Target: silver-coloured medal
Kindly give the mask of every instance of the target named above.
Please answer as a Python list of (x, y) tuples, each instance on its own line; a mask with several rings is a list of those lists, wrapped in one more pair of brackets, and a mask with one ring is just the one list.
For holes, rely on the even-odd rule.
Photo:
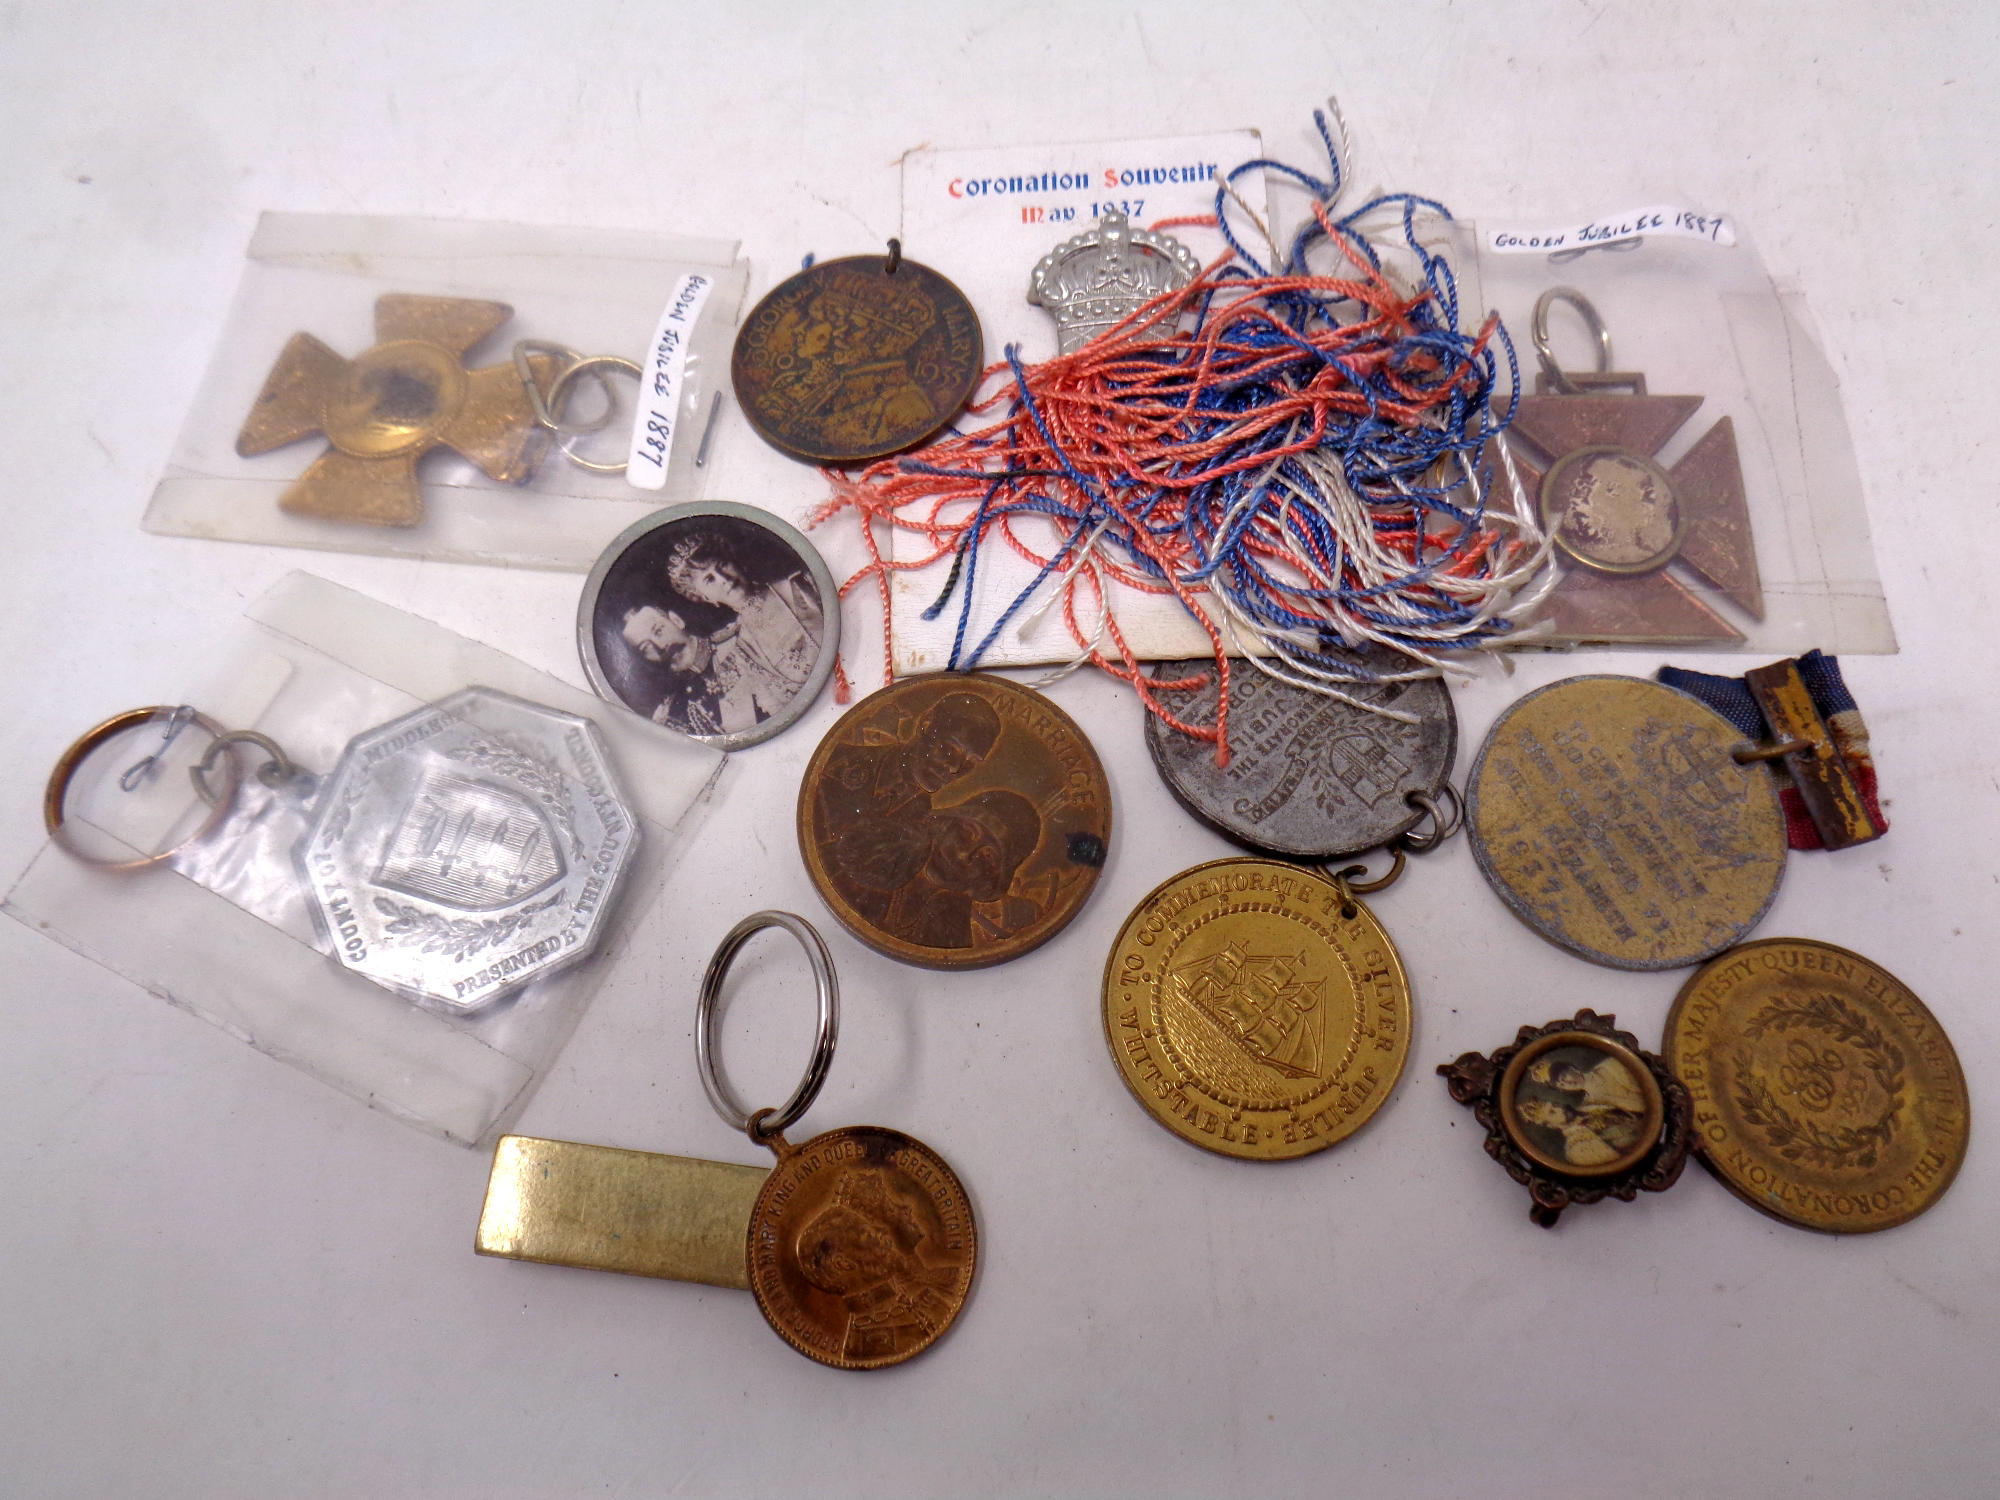
[[(1219, 769), (1213, 743), (1174, 730), (1155, 714), (1146, 715), (1146, 741), (1160, 775), (1181, 805), (1217, 831), (1247, 847), (1292, 858), (1329, 861), (1381, 847), (1409, 833), (1449, 794), (1447, 786), (1456, 751), (1456, 718), (1442, 679), (1346, 684), (1339, 690), (1363, 703), (1414, 717), (1412, 722), (1297, 687), (1238, 661), (1231, 674), (1230, 764)], [(1163, 708), (1184, 722), (1213, 723), (1220, 689), (1212, 660), (1160, 663), (1154, 670), (1157, 679), (1207, 677), (1200, 688), (1157, 691)], [(1354, 654), (1361, 669), (1384, 674), (1408, 668), (1407, 657), (1373, 646)]]
[(1063, 242), (1042, 258), (1032, 270), (1027, 301), (1048, 311), (1057, 323), (1060, 354), (1068, 354), (1126, 318), (1158, 296), (1189, 284), (1201, 272), (1200, 262), (1186, 246), (1171, 236), (1131, 227), (1126, 214), (1112, 209), (1100, 217), (1093, 228)]
[(311, 830), (298, 852), (310, 907), (334, 955), (347, 967), (388, 988), (468, 1012), (587, 956), (599, 937), (617, 885), (636, 848), (638, 830), (597, 729), (589, 720), (475, 686), (365, 732), (350, 742), (323, 787)]

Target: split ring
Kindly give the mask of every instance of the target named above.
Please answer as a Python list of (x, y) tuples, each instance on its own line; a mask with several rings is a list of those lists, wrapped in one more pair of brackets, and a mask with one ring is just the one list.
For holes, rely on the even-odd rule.
[(227, 733), (220, 724), (189, 707), (154, 706), (123, 711), (89, 730), (63, 751), (46, 784), (43, 808), (44, 825), (51, 838), (71, 856), (91, 866), (110, 871), (134, 871), (160, 864), (212, 833), (230, 811), (242, 772), (233, 755), (226, 758), (227, 779), (222, 791), (212, 795), (197, 775), (195, 784), (211, 807), (208, 815), (186, 840), (164, 851), (128, 860), (113, 860), (96, 857), (80, 849), (65, 829), (65, 801), (76, 772), (90, 755), (121, 734), (159, 718), (191, 722), (218, 741)]
[(1572, 287), (1551, 287), (1541, 294), (1534, 307), (1531, 329), (1532, 339), (1541, 368), (1558, 392), (1571, 395), (1583, 393), (1556, 361), (1549, 333), (1549, 309), (1557, 301), (1566, 302), (1583, 318), (1598, 346), (1597, 375), (1607, 374), (1611, 369), (1613, 360), (1611, 340), (1606, 326), (1594, 306), (1584, 294)]
[[(706, 968), (699, 995), (696, 1033), (697, 1067), (706, 1094), (719, 1115), (734, 1129), (745, 1131), (761, 1144), (767, 1142), (801, 1118), (822, 1088), (834, 1054), (838, 1024), (838, 986), (830, 955), (817, 930), (803, 918), (787, 912), (766, 909), (743, 919), (724, 936)], [(715, 1068), (714, 1013), (721, 986), (739, 950), (753, 934), (771, 927), (783, 928), (800, 942), (812, 970), (817, 1000), (817, 1034), (809, 1063), (794, 1093), (776, 1110), (758, 1110), (753, 1118), (729, 1090)]]
[[(593, 375), (608, 394), (609, 386), (602, 372), (612, 370), (628, 375), (636, 382), (644, 379), (642, 368), (631, 360), (612, 355), (595, 355), (579, 359), (561, 372), (552, 383), (548, 398), (548, 406), (558, 415), (564, 411), (570, 386), (579, 377), (586, 374)], [(563, 426), (559, 418), (555, 428), (560, 434), (558, 445), (565, 458), (574, 465), (589, 472), (614, 475), (624, 473), (629, 465), (623, 460), (614, 463), (591, 460), (579, 456), (572, 446), (582, 434)], [(608, 413), (597, 425), (601, 427), (611, 419)]]

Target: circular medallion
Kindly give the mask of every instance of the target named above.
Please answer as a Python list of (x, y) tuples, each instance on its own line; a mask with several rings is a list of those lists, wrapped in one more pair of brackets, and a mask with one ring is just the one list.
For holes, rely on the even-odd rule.
[(748, 315), (733, 347), (732, 376), (736, 396), (752, 426), (770, 445), (795, 458), (815, 463), (852, 464), (886, 456), (922, 442), (950, 422), (973, 392), (981, 366), (981, 333), (972, 305), (950, 281), (915, 261), (863, 255), (814, 264), (774, 288)]
[(350, 362), (326, 398), (322, 421), (327, 439), (341, 452), (361, 458), (389, 457), (434, 445), (437, 433), (463, 405), (469, 381), (459, 357), (448, 349), (420, 340), (400, 340), (372, 347)]
[(1498, 1100), (1500, 1122), (1516, 1146), (1534, 1162), (1553, 1171), (1575, 1177), (1611, 1176), (1633, 1169), (1655, 1148), (1665, 1123), (1665, 1105), (1659, 1085), (1641, 1058), (1615, 1040), (1579, 1029), (1541, 1037), (1516, 1053), (1502, 1076)]
[(1541, 487), (1540, 506), (1543, 522), (1563, 551), (1584, 567), (1610, 574), (1641, 574), (1661, 568), (1679, 552), (1689, 521), (1666, 471), (1644, 456), (1613, 446), (1589, 446), (1567, 453), (1548, 469)]
[[(1218, 769), (1213, 744), (1170, 728), (1157, 714), (1145, 714), (1146, 741), (1157, 770), (1179, 803), (1218, 832), (1249, 847), (1299, 859), (1328, 860), (1381, 847), (1411, 829), (1426, 813), (1409, 794), (1438, 795), (1450, 774), (1456, 750), (1456, 721), (1447, 687), (1440, 679), (1356, 685), (1342, 690), (1359, 701), (1415, 715), (1415, 722), (1400, 721), (1278, 680), (1244, 662), (1231, 670), (1230, 765)], [(1212, 723), (1218, 710), (1219, 682), (1212, 660), (1199, 659), (1156, 665), (1153, 676), (1169, 680), (1207, 675), (1200, 688), (1156, 691), (1162, 706), (1183, 722)], [(1409, 664), (1407, 657), (1373, 646), (1353, 655), (1367, 669), (1391, 673)]]
[(821, 1363), (844, 1369), (869, 1369), (899, 1363), (924, 1351), (948, 1329), (970, 1294), (977, 1258), (977, 1238), (970, 1198), (948, 1164), (925, 1144), (893, 1130), (859, 1125), (820, 1134), (796, 1148), (783, 1149), (751, 1211), (747, 1250), (750, 1285), (767, 1322), (795, 1349)]
[(320, 792), (313, 825), (299, 851), (311, 912), (328, 950), (349, 968), (386, 987), (461, 1011), (477, 1009), (592, 952), (639, 834), (595, 725), (586, 719), (476, 686), (354, 737)]
[(1663, 1051), (1669, 1065), (1688, 1087), (1694, 1102), (1697, 1151), (1731, 1192), (1768, 1214), (1803, 1227), (1835, 1233), (1862, 1233), (1901, 1224), (1932, 1206), (1949, 1187), (1968, 1149), (1969, 1101), (1957, 1054), (1935, 1017), (1903, 983), (1868, 959), (1840, 947), (1804, 939), (1768, 939), (1745, 944), (1709, 962), (1683, 985), (1666, 1023)]
[(1367, 907), (1327, 880), (1278, 861), (1238, 858), (1198, 865), (1155, 888), (1128, 918), (1111, 950), (1102, 985), (1106, 1040), (1128, 1089), (1163, 1126), (1196, 1145), (1241, 1159), (1274, 1160), (1304, 1156), (1357, 1131), (1386, 1101), (1405, 1065), (1411, 1026), (1410, 990), (1395, 947)]
[(1761, 920), (1776, 892), (1787, 852), (1785, 825), (1772, 777), (1762, 766), (1737, 764), (1730, 751), (1745, 738), (1720, 715), (1686, 694), (1653, 682), (1619, 675), (1568, 678), (1528, 694), (1502, 713), (1479, 752), (1468, 785), (1466, 830), (1482, 873), (1516, 915), (1550, 941), (1594, 962), (1629, 970), (1667, 969), (1695, 963), (1737, 942)]
[(839, 646), (838, 595), (825, 563), (808, 540), (773, 514), (745, 505), (710, 500), (669, 508), (638, 522), (615, 538), (591, 569), (579, 602), (577, 638), (585, 672), (599, 694), (668, 727), (726, 751), (760, 743), (787, 728), (811, 707), (832, 671)]
[(944, 970), (1002, 963), (1042, 944), (1069, 923), (1093, 889), (1107, 852), (1111, 812), (1109, 788), (1096, 753), (1078, 726), (1045, 696), (1002, 678), (981, 674), (942, 674), (896, 682), (850, 708), (821, 742), (807, 768), (800, 791), (798, 825), (802, 855), (818, 893), (843, 924), (865, 943), (898, 960)]

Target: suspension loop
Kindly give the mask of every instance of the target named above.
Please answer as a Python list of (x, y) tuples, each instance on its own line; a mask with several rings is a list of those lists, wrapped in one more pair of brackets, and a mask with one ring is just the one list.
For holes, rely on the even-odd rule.
[(1408, 859), (1399, 841), (1387, 846), (1392, 863), (1385, 873), (1373, 879), (1358, 878), (1367, 876), (1367, 864), (1353, 863), (1338, 868), (1324, 867), (1322, 872), (1341, 892), (1343, 902), (1340, 914), (1346, 920), (1351, 920), (1360, 912), (1355, 898), (1385, 889), (1401, 877)]
[[(261, 785), (275, 790), (301, 780), (310, 782), (312, 777), (298, 766), (275, 740), (257, 731), (227, 731), (215, 737), (198, 763), (189, 770), (196, 793), (212, 807), (219, 806), (231, 796), (237, 783), (231, 751), (236, 744), (250, 744), (264, 751), (267, 758), (255, 773)], [(211, 788), (208, 778), (226, 758), (232, 769), (227, 791), (218, 792)]]
[(1447, 780), (1439, 784), (1438, 794), (1448, 806), (1448, 811), (1440, 808), (1438, 799), (1424, 791), (1413, 791), (1407, 794), (1407, 800), (1428, 815), (1429, 830), (1421, 833), (1423, 823), (1405, 833), (1396, 841), (1398, 846), (1412, 854), (1422, 855), (1433, 851), (1456, 833), (1463, 824), (1463, 802), (1456, 788)]

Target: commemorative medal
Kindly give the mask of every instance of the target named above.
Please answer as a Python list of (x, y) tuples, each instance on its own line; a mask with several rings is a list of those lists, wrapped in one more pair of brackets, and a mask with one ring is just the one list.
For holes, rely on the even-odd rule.
[(1323, 876), (1281, 861), (1241, 857), (1203, 864), (1173, 877), (1150, 893), (1126, 920), (1107, 959), (1101, 993), (1106, 1041), (1127, 1088), (1154, 1119), (1184, 1140), (1221, 1154), (1251, 1160), (1284, 1160), (1314, 1153), (1355, 1133), (1388, 1100), (1406, 1063), (1411, 1027), (1410, 988), (1394, 943), (1344, 879)]
[[(1451, 819), (1439, 806), (1457, 807), (1450, 781), (1458, 733), (1448, 688), (1440, 678), (1393, 679), (1408, 659), (1380, 646), (1353, 653), (1356, 666), (1383, 679), (1340, 684), (1339, 697), (1313, 692), (1239, 662), (1231, 675), (1231, 760), (1218, 768), (1212, 744), (1173, 729), (1160, 714), (1146, 714), (1145, 738), (1156, 769), (1181, 805), (1210, 827), (1245, 847), (1293, 859), (1326, 861), (1363, 853), (1414, 835), (1423, 849)], [(1156, 665), (1154, 679), (1194, 685), (1153, 689), (1161, 707), (1183, 722), (1208, 723), (1216, 718), (1221, 681), (1210, 659)], [(1417, 828), (1427, 817), (1434, 821), (1427, 832)]]
[(1533, 1222), (1552, 1229), (1567, 1206), (1616, 1199), (1631, 1202), (1640, 1191), (1662, 1192), (1679, 1180), (1690, 1146), (1694, 1119), (1688, 1091), (1660, 1058), (1641, 1049), (1635, 1037), (1616, 1028), (1615, 1019), (1584, 1008), (1569, 1019), (1520, 1029), (1514, 1042), (1488, 1055), (1469, 1053), (1437, 1068), (1454, 1100), (1469, 1107), (1487, 1132), (1485, 1150), (1513, 1179), (1529, 1189)]
[(1749, 942), (1711, 960), (1685, 982), (1666, 1021), (1663, 1053), (1693, 1098), (1694, 1150), (1730, 1191), (1761, 1211), (1802, 1227), (1834, 1233), (1862, 1233), (1900, 1225), (1934, 1205), (1951, 1184), (1967, 1152), (1970, 1102), (1954, 1047), (1933, 1014), (1900, 980), (1858, 953), (1809, 939), (1778, 938)]
[[(609, 425), (618, 409), (607, 371), (639, 377), (637, 364), (614, 356), (584, 356), (558, 345), (529, 341), (515, 344), (512, 361), (470, 369), (465, 358), (514, 315), (508, 304), (474, 299), (388, 293), (377, 300), (374, 311), (376, 344), (349, 360), (306, 331), (295, 334), (278, 356), (234, 444), (240, 457), (254, 457), (318, 435), (329, 446), (280, 496), (279, 508), (301, 517), (385, 526), (415, 526), (424, 517), (418, 462), (434, 449), (449, 449), (501, 484), (526, 484), (554, 442), (571, 461), (595, 472), (622, 473), (624, 464), (593, 461), (573, 450), (577, 438)], [(579, 423), (566, 415), (574, 383), (585, 375), (597, 381), (605, 401), (600, 415)]]
[(731, 369), (736, 397), (753, 428), (772, 447), (804, 462), (845, 466), (880, 458), (922, 443), (950, 422), (969, 399), (979, 378), (982, 358), (981, 330), (972, 306), (956, 286), (932, 269), (902, 257), (899, 241), (890, 240), (890, 255), (851, 257), (813, 264), (775, 287), (749, 313), (735, 341)]
[(725, 751), (762, 743), (789, 727), (813, 706), (833, 670), (839, 646), (839, 595), (826, 565), (808, 539), (775, 515), (752, 506), (708, 500), (669, 508), (637, 522), (613, 540), (592, 568), (578, 603), (577, 638), (585, 674), (599, 694), (659, 724)]
[[(1564, 639), (1645, 644), (1740, 641), (1743, 635), (1702, 596), (1725, 598), (1751, 620), (1763, 619), (1763, 598), (1731, 417), (1723, 415), (1670, 463), (1661, 456), (1702, 403), (1701, 396), (1648, 394), (1644, 374), (1613, 370), (1610, 333), (1589, 299), (1570, 287), (1546, 290), (1535, 306), (1532, 332), (1541, 367), (1535, 394), (1521, 398), (1508, 434), (1526, 450), (1515, 458), (1521, 477), (1562, 557), (1562, 573), (1540, 615)], [(1560, 301), (1582, 315), (1598, 347), (1596, 371), (1566, 370), (1556, 361), (1549, 332), (1549, 311)]]
[(797, 815), (801, 852), (815, 888), (843, 925), (871, 947), (901, 961), (939, 969), (977, 968), (1006, 961), (1047, 942), (1071, 921), (1094, 888), (1108, 848), (1111, 825), (1110, 789), (1093, 746), (1073, 720), (1045, 696), (998, 676), (949, 673), (899, 680), (853, 706), (824, 737), (803, 775)]
[[(840, 1369), (872, 1369), (900, 1363), (924, 1351), (948, 1330), (969, 1298), (979, 1251), (970, 1197), (949, 1165), (931, 1148), (902, 1132), (874, 1126), (839, 1127), (794, 1146), (782, 1134), (810, 1108), (831, 1065), (838, 1025), (837, 981), (825, 945), (811, 925), (789, 913), (766, 911), (747, 918), (726, 935), (703, 977), (696, 1028), (698, 1069), (709, 1098), (723, 1119), (778, 1158), (768, 1169), (527, 1137), (503, 1137), (496, 1152), (475, 1245), (479, 1254), (749, 1289), (773, 1330), (802, 1355)], [(751, 935), (774, 926), (798, 938), (815, 973), (819, 1031), (809, 1066), (792, 1096), (777, 1108), (745, 1112), (715, 1068), (713, 1029), (716, 1003), (733, 958)]]
[[(301, 769), (267, 735), (229, 729), (188, 707), (132, 710), (90, 730), (60, 760), (45, 796), (44, 817), (53, 839), (75, 857), (104, 869), (135, 870), (163, 864), (217, 833), (236, 807), (243, 778), (235, 748), (252, 744), (266, 756), (255, 774), (266, 788), (281, 789), (309, 825), (291, 855), (323, 950), (359, 975), (413, 999), (452, 1011), (476, 1011), (588, 956), (597, 946), (640, 832), (601, 739), (590, 721), (483, 687), (473, 687), (357, 735), (323, 780)], [(100, 748), (155, 721), (163, 727), (162, 747), (128, 769), (119, 784), (134, 791), (174, 740), (191, 728), (211, 739), (191, 773), (207, 812), (175, 847), (122, 859), (93, 853), (72, 836), (64, 804), (77, 769)]]

